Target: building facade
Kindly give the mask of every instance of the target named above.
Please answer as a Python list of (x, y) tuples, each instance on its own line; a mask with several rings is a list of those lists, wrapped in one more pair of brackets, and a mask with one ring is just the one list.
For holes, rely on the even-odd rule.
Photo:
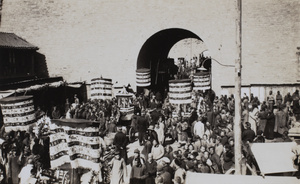
[[(236, 22), (237, 14), (235, 1), (229, 0), (193, 0), (187, 1), (179, 0), (149, 1), (91, 0), (87, 1), (77, 0), (32, 0), (28, 1), (20, 0), (3, 1), (0, 31), (13, 32), (39, 46), (41, 53), (45, 55), (50, 76), (62, 76), (68, 81), (88, 81), (93, 78), (102, 76), (126, 84), (130, 83), (135, 90), (135, 72), (140, 62), (147, 62), (147, 54), (157, 59), (161, 57), (168, 57), (168, 52), (178, 40), (188, 38), (196, 38), (203, 41), (212, 58), (226, 65), (233, 65), (238, 57), (236, 43)], [(299, 56), (295, 55), (300, 44), (300, 0), (288, 0), (284, 1), (278, 0), (252, 0), (242, 2), (242, 85), (259, 84), (268, 84), (297, 83), (299, 79)], [(234, 84), (234, 68), (221, 66), (216, 62), (212, 62), (212, 86), (217, 94), (221, 94), (221, 86), (229, 86)], [(179, 36), (173, 31), (164, 34), (164, 30), (181, 30)], [(152, 47), (144, 49), (150, 41)], [(151, 40), (158, 35), (157, 40)]]
[(0, 32), (0, 82), (6, 82), (18, 80), (26, 79), (34, 77), (36, 73), (34, 68), (35, 64), (35, 58), (37, 47), (24, 40), (13, 33), (8, 33)]

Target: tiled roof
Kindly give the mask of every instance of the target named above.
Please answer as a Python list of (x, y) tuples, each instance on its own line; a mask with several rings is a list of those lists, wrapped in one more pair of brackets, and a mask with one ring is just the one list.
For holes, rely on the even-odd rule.
[(32, 49), (37, 50), (38, 48), (38, 47), (31, 44), (22, 38), (18, 36), (13, 33), (10, 33), (0, 32), (0, 48), (7, 48), (24, 49)]

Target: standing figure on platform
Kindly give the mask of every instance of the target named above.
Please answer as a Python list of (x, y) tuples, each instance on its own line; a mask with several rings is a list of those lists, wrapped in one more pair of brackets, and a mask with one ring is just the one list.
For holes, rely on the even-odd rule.
[(270, 94), (267, 96), (268, 108), (273, 110), (273, 107), (275, 103), (275, 100), (272, 90), (268, 93)]
[(278, 106), (282, 104), (283, 100), (283, 98), (281, 94), (280, 95), (280, 91), (277, 91), (276, 98), (276, 105)]
[(289, 109), (293, 100), (292, 96), (291, 95), (289, 91), (286, 96), (285, 94), (284, 101), (284, 103), (288, 108)]
[(53, 108), (52, 115), (52, 119), (60, 119), (61, 115), (61, 114), (58, 108), (56, 107), (58, 106), (54, 106)]
[(64, 107), (64, 114), (66, 117), (66, 114), (68, 111), (70, 107), (69, 98), (66, 98), (66, 101)]
[(300, 114), (300, 107), (299, 102), (300, 98), (299, 94), (299, 90), (297, 90), (293, 93), (292, 97), (293, 101), (292, 100), (293, 108), (293, 113), (296, 115)]

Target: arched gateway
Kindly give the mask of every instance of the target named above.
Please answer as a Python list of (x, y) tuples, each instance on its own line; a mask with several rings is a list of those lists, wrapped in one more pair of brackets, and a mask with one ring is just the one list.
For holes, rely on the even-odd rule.
[[(168, 80), (174, 79), (174, 75), (176, 74), (178, 69), (174, 62), (174, 58), (168, 58), (168, 55), (172, 47), (178, 42), (184, 39), (191, 38), (197, 39), (203, 42), (203, 41), (199, 36), (192, 32), (188, 30), (179, 28), (171, 28), (169, 29), (165, 29), (158, 32), (149, 37), (143, 45), (139, 53), (137, 60), (137, 69), (147, 68), (151, 70), (150, 75), (151, 80), (151, 84), (146, 88), (163, 93), (164, 89), (168, 89), (169, 85)], [(205, 62), (205, 68), (210, 69), (211, 67), (211, 60)], [(143, 87), (137, 87), (137, 92), (141, 92)]]

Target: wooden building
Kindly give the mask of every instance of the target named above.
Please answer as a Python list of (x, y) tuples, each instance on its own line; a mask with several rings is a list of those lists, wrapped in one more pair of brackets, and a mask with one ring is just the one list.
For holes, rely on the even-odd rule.
[(8, 33), (0, 32), (0, 84), (14, 82), (21, 80), (34, 78), (36, 75), (35, 68), (35, 64), (36, 52), (38, 49), (38, 47), (31, 44), (22, 38), (18, 36), (13, 33)]

